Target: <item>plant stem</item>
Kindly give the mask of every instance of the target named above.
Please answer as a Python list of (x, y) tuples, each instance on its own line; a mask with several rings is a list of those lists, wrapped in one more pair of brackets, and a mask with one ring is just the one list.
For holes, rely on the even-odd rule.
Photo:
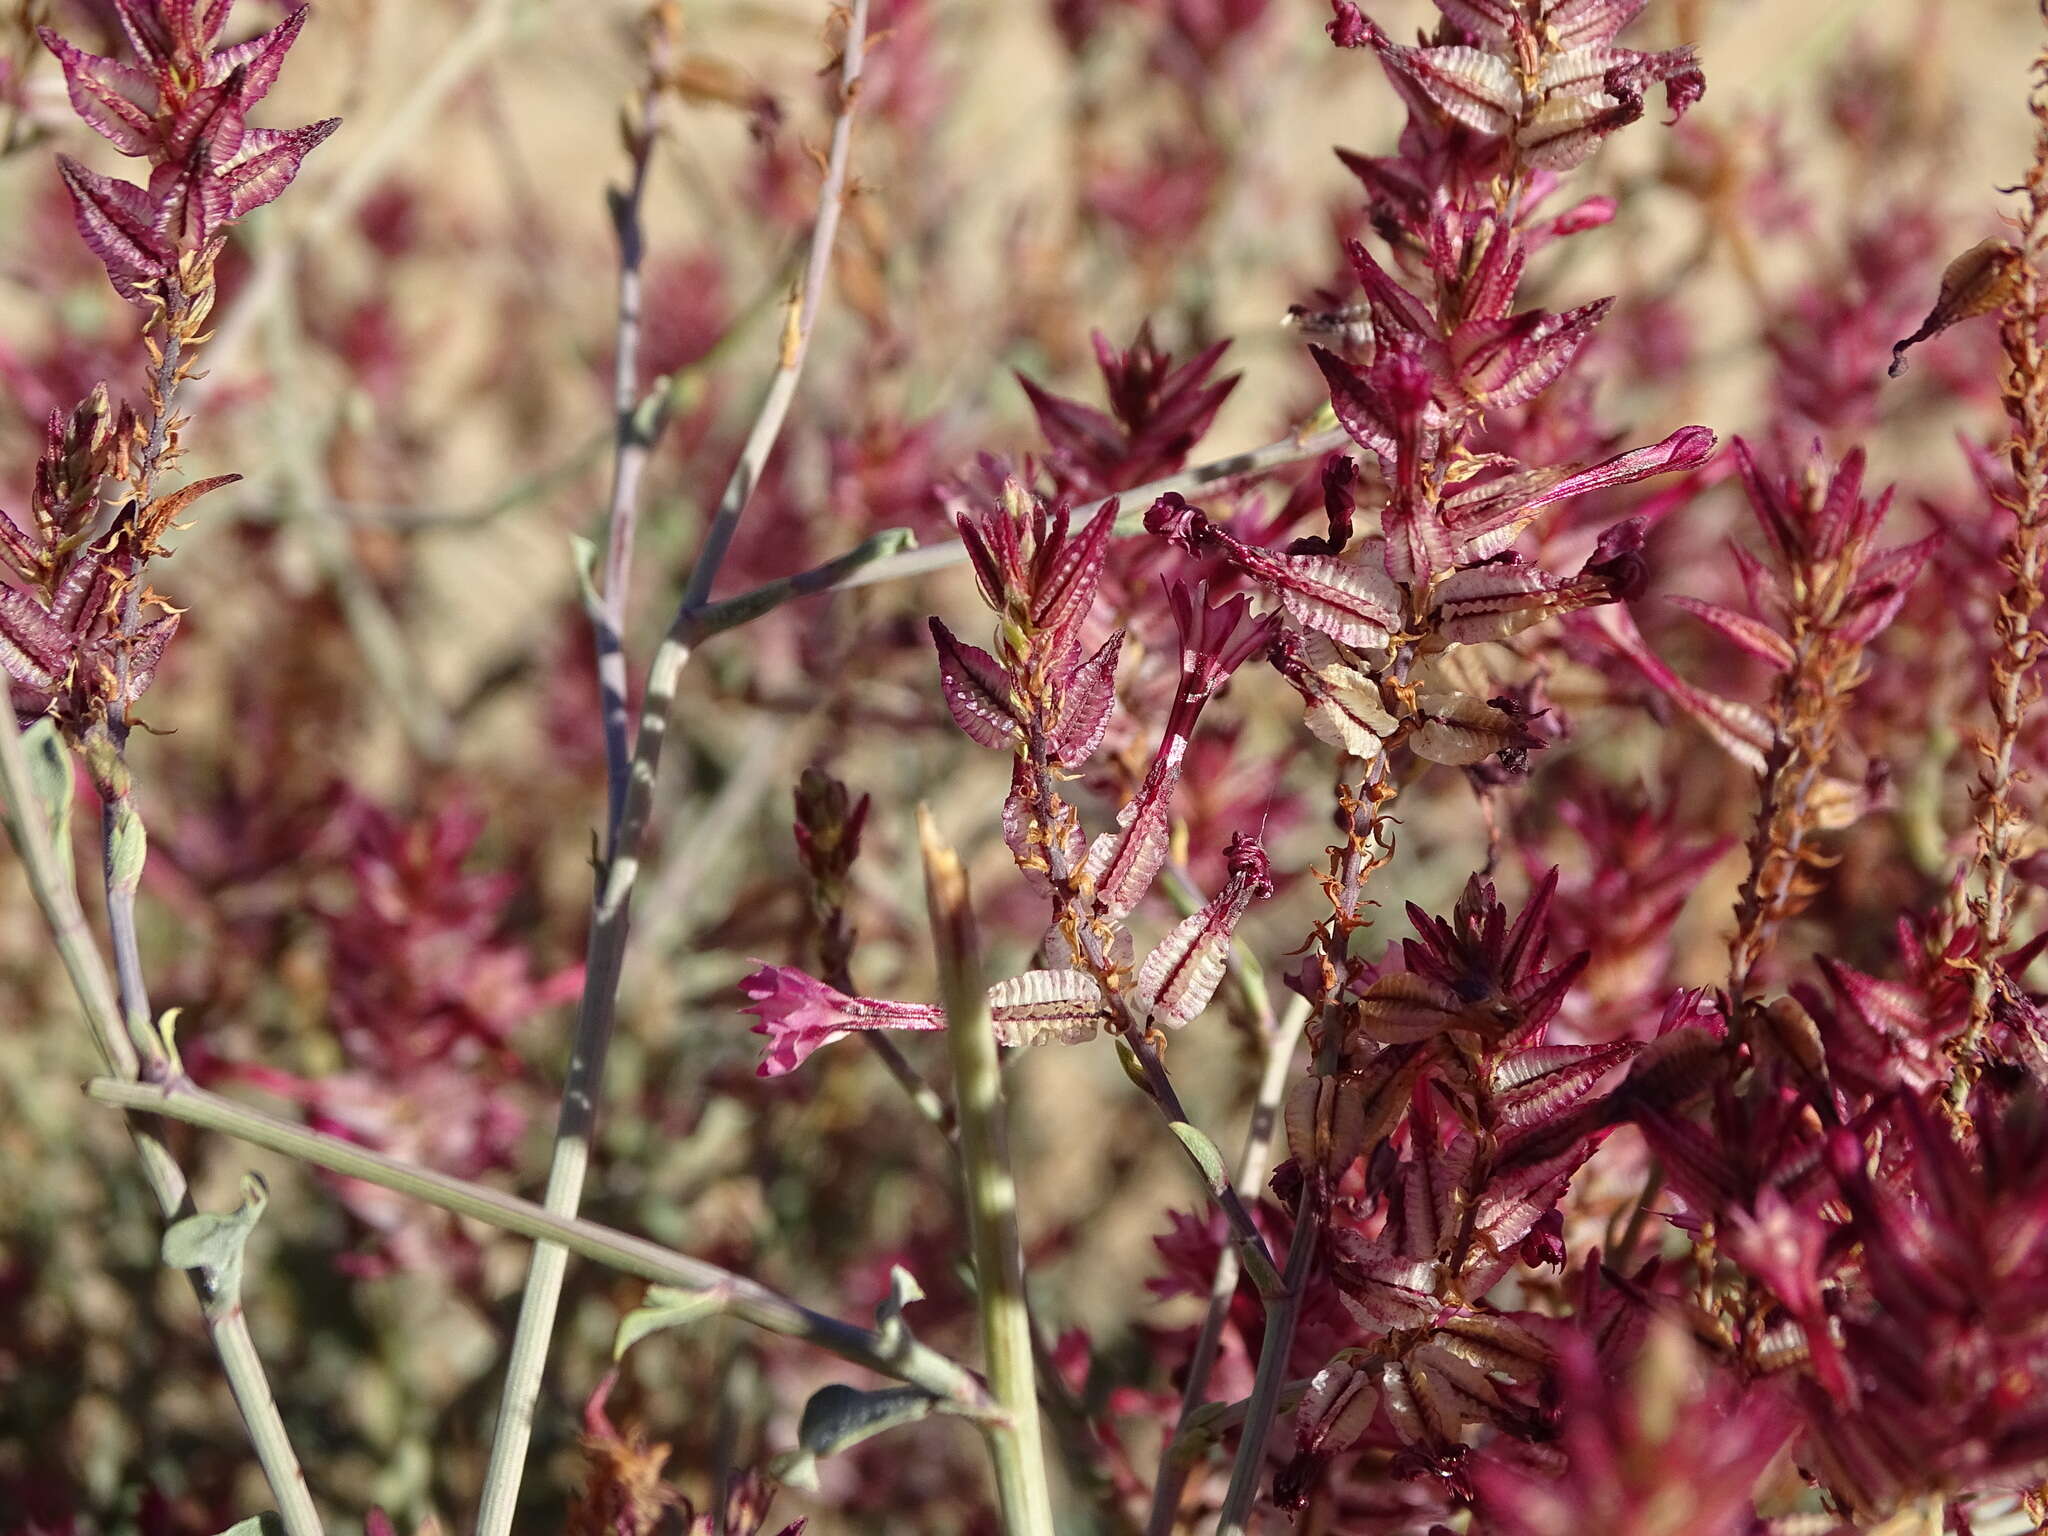
[(641, 411), (638, 382), (642, 324), (644, 235), (642, 207), (659, 126), (660, 75), (659, 28), (651, 26), (649, 79), (642, 89), (627, 137), (631, 168), (625, 189), (607, 192), (619, 251), (613, 378), (614, 444), (611, 490), (607, 511), (607, 546), (597, 598), (592, 614), (607, 770), (607, 852), (612, 848), (624, 806), (630, 762), (626, 662), (622, 636), (631, 582), (632, 559), (644, 470), (666, 421), (666, 410)]
[[(128, 1002), (141, 1004), (141, 1028), (132, 1030), (79, 904), (75, 882), (59, 855), (34, 788), (20, 732), (11, 720), (0, 723), (0, 792), (4, 792), (7, 827), (102, 1058), (123, 1086), (132, 1085), (144, 1067), (140, 1046), (152, 1047), (148, 1065), (153, 1074), (169, 1070), (144, 998), (133, 994)], [(240, 1307), (217, 1309), (199, 1271), (189, 1271), (204, 1323), (289, 1536), (322, 1536), (323, 1527)], [(153, 1124), (131, 1112), (127, 1122), (148, 1182), (167, 1224), (194, 1212), (187, 1179)], [(132, 889), (128, 935), (132, 946)]]
[(197, 1088), (184, 1078), (159, 1086), (98, 1077), (86, 1086), (95, 1101), (180, 1121), (223, 1133), (310, 1165), (394, 1191), (446, 1211), (573, 1252), (655, 1283), (715, 1295), (722, 1312), (759, 1328), (807, 1342), (841, 1358), (930, 1393), (949, 1411), (980, 1419), (997, 1411), (986, 1387), (972, 1371), (898, 1331), (892, 1344), (875, 1332), (811, 1310), (750, 1279), (644, 1239), (585, 1219), (557, 1215), (530, 1201), (398, 1160), (338, 1137), (315, 1132)]
[(2044, 641), (2039, 619), (2048, 567), (2048, 358), (2044, 358), (2040, 335), (2048, 310), (2041, 265), (2048, 256), (2048, 49), (2036, 57), (2029, 106), (2036, 127), (2034, 153), (2022, 185), (2026, 195), (2017, 284), (2001, 316), (2002, 402), (2011, 428), (2005, 456), (2014, 476), (2012, 492), (1997, 492), (1994, 499), (2013, 519), (1999, 561), (2007, 580), (1992, 625), (1994, 639), (1986, 690), (1995, 722), (1991, 734), (1979, 738), (1980, 772), (1974, 789), (1976, 842), (1970, 875), (1981, 883), (1968, 1024), (1949, 1051), (1953, 1069), (1947, 1102), (1959, 1114), (1982, 1067), (1976, 1058), (2001, 986), (2016, 983), (1999, 968), (2022, 894), (2013, 869), (2036, 823), (2019, 790), (2027, 775), (2019, 765), (2022, 735), (2041, 696), (2039, 665)]
[[(1047, 875), (1074, 918), (1073, 927), (1076, 953), (1103, 986), (1104, 994), (1116, 1010), (1115, 1031), (1139, 1067), (1146, 1093), (1169, 1126), (1193, 1126), (1161, 1059), (1147, 1035), (1147, 1021), (1133, 1009), (1129, 995), (1114, 984), (1115, 970), (1096, 924), (1080, 916), (1079, 871), (1072, 867), (1058, 836), (1046, 842)], [(1187, 1140), (1175, 1132), (1185, 1160), (1224, 1217), (1245, 1269), (1263, 1296), (1276, 1292), (1281, 1279), (1263, 1239), (1227, 1171), (1206, 1168)], [(1038, 814), (1050, 816), (1059, 799), (1043, 746), (1044, 732), (1036, 732), (1028, 761), (1039, 801)]]
[[(1340, 428), (1305, 435), (1292, 435), (1248, 451), (1198, 465), (1073, 511), (1074, 526), (1081, 526), (1111, 500), (1118, 501), (1122, 509), (1114, 529), (1118, 537), (1130, 536), (1142, 531), (1144, 512), (1157, 497), (1168, 492), (1192, 492), (1225, 481), (1262, 474), (1342, 448), (1351, 441)], [(858, 587), (921, 575), (966, 561), (965, 546), (956, 538), (879, 560), (842, 585)]]
[(946, 1035), (954, 1072), (961, 1164), (988, 1381), (1006, 1419), (983, 1424), (995, 1470), (1002, 1529), (1011, 1536), (1052, 1536), (1054, 1528), (1037, 1399), (1032, 1331), (1025, 1289), (1015, 1181), (1010, 1166), (1000, 1060), (987, 1004), (985, 979), (965, 874), (953, 849), (944, 842), (927, 808), (919, 806), (919, 827), (930, 920), (947, 1022)]
[(869, 0), (851, 0), (840, 62), (839, 97), (814, 231), (801, 287), (786, 317), (777, 364), (755, 420), (723, 492), (681, 603), (686, 611), (706, 606), (729, 545), (783, 425), (805, 362), (822, 301), (846, 191), (854, 114), (861, 91)]
[[(868, 0), (852, 0), (841, 60), (840, 102), (803, 286), (785, 327), (776, 373), (698, 559), (681, 609), (650, 664), (624, 797), (609, 816), (606, 851), (587, 944), (585, 984), (575, 1027), (545, 1198), (548, 1212), (572, 1217), (580, 1207), (629, 930), (631, 900), (637, 882), (669, 711), (679, 678), (698, 637), (698, 609), (713, 585), (726, 548), (788, 409), (819, 309), (847, 181), (853, 110), (858, 97), (868, 14)], [(478, 1522), (479, 1536), (508, 1536), (567, 1262), (567, 1250), (544, 1240), (534, 1248), (515, 1332)]]
[[(1226, 1246), (1219, 1255), (1205, 1315), (1188, 1366), (1173, 1438), (1163, 1447), (1145, 1536), (1164, 1536), (1172, 1529), (1191, 1464), (1172, 1455), (1174, 1444), (1206, 1401), (1206, 1390), (1242, 1271), (1236, 1249)], [(1311, 1011), (1307, 998), (1297, 995), (1266, 1037), (1264, 1067), (1236, 1176), (1239, 1187), (1255, 1187), (1264, 1180), (1295, 1051)]]
[(1228, 1490), (1216, 1529), (1216, 1536), (1243, 1536), (1264, 1474), (1266, 1439), (1279, 1409), (1302, 1300), (1318, 1247), (1322, 1220), (1318, 1196), (1306, 1189), (1290, 1245), (1281, 1292), (1266, 1301), (1266, 1328), (1251, 1397), (1248, 1404)]

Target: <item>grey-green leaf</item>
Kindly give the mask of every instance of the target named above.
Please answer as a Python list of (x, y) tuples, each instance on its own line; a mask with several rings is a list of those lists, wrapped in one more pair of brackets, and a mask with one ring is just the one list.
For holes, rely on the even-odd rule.
[(899, 1265), (891, 1267), (889, 1295), (876, 1307), (878, 1333), (884, 1353), (893, 1353), (911, 1342), (909, 1326), (902, 1311), (912, 1303), (923, 1300), (925, 1296), (920, 1284), (908, 1270)]
[(904, 1386), (867, 1390), (831, 1383), (814, 1393), (804, 1408), (797, 1436), (802, 1451), (818, 1459), (841, 1452), (884, 1431), (926, 1418), (933, 1410), (936, 1400), (920, 1388)]
[(161, 1247), (162, 1262), (174, 1268), (203, 1271), (211, 1295), (210, 1304), (231, 1305), (239, 1298), (243, 1253), (248, 1239), (267, 1205), (267, 1187), (259, 1175), (248, 1173), (242, 1180), (242, 1201), (232, 1213), (201, 1212), (173, 1224), (164, 1234)]
[(72, 760), (62, 741), (54, 721), (46, 717), (36, 720), (21, 736), (36, 797), (41, 805), (52, 843), (67, 877), (73, 872), (70, 830), (75, 781)]
[(134, 892), (138, 887), (147, 852), (147, 835), (143, 821), (130, 800), (122, 800), (110, 836), (108, 878), (112, 889)]
[(613, 1355), (617, 1360), (634, 1344), (651, 1334), (668, 1328), (687, 1325), (717, 1314), (721, 1309), (723, 1300), (714, 1292), (651, 1285), (641, 1306), (628, 1313), (621, 1321), (615, 1337)]
[(1220, 1195), (1227, 1186), (1227, 1177), (1221, 1153), (1212, 1140), (1198, 1128), (1187, 1122), (1177, 1121), (1171, 1123), (1171, 1129), (1198, 1165), (1205, 1181), (1212, 1192)]

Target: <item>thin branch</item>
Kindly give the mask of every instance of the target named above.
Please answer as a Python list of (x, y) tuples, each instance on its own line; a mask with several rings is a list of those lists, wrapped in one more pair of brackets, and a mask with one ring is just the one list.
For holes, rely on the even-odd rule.
[[(1142, 532), (1144, 512), (1157, 497), (1166, 493), (1198, 491), (1226, 481), (1264, 474), (1291, 464), (1318, 457), (1347, 445), (1351, 440), (1338, 428), (1291, 436), (1251, 450), (1201, 464), (1097, 502), (1072, 514), (1076, 526), (1082, 525), (1112, 499), (1119, 501), (1122, 509), (1114, 529), (1119, 538)], [(877, 561), (842, 584), (852, 588), (917, 576), (965, 562), (966, 550), (957, 538)]]
[(613, 846), (624, 804), (630, 759), (626, 661), (623, 638), (643, 474), (667, 419), (664, 409), (641, 411), (638, 382), (642, 327), (644, 235), (642, 208), (659, 127), (661, 34), (656, 23), (650, 22), (649, 79), (642, 89), (627, 136), (630, 170), (625, 188), (608, 191), (607, 199), (620, 251), (613, 373), (614, 444), (611, 491), (606, 514), (607, 547), (592, 614), (607, 772), (607, 851)]
[[(85, 919), (71, 871), (58, 851), (36, 792), (21, 733), (10, 719), (0, 723), (0, 785), (7, 828), (103, 1060), (124, 1087), (140, 1075), (146, 1048), (152, 1073), (169, 1070), (144, 998), (141, 1028), (132, 1032)], [(240, 1307), (217, 1309), (202, 1271), (188, 1271), (208, 1333), (289, 1536), (321, 1536), (323, 1528)], [(149, 1184), (167, 1224), (194, 1213), (186, 1177), (151, 1121), (131, 1113), (127, 1122)], [(71, 772), (67, 754), (62, 771)]]
[(2020, 742), (2042, 693), (2039, 666), (2044, 644), (2040, 618), (2048, 572), (2048, 357), (2044, 357), (2040, 334), (2048, 318), (2048, 288), (2041, 267), (2048, 254), (2048, 49), (2035, 58), (2029, 107), (2036, 126), (2034, 152), (2023, 182), (2025, 195), (2015, 287), (1999, 319), (2003, 362), (2000, 396), (2011, 428), (2005, 456), (2014, 476), (2013, 490), (1993, 497), (2013, 521), (1998, 560), (2007, 581), (1998, 598), (1987, 687), (1994, 723), (1990, 735), (1979, 739), (1980, 771), (1974, 788), (1976, 843), (1969, 876), (1981, 886), (1981, 898), (1973, 905), (1979, 933), (1973, 957), (1968, 1025), (1951, 1047), (1950, 1106), (1960, 1112), (1982, 1068), (1976, 1057), (2002, 985), (2012, 983), (1999, 969), (2023, 892), (2013, 869), (2035, 825), (2034, 809), (2026, 804)]
[[(1173, 1131), (1185, 1161), (1224, 1216), (1246, 1272), (1264, 1297), (1277, 1293), (1281, 1279), (1264, 1240), (1228, 1171), (1206, 1164), (1184, 1132), (1195, 1130), (1148, 1032), (1148, 1020), (1132, 1004), (1128, 994), (1111, 984), (1115, 970), (1097, 923), (1077, 919), (1072, 924), (1074, 947), (1085, 968), (1099, 980), (1115, 1014), (1114, 1030), (1142, 1076), (1144, 1091)], [(1062, 838), (1051, 836), (1045, 840), (1046, 875), (1071, 914), (1080, 911), (1079, 870), (1072, 865)], [(1045, 750), (1045, 732), (1033, 732), (1028, 767), (1035, 784), (1041, 815), (1060, 803)]]
[[(1192, 1462), (1173, 1456), (1173, 1448), (1206, 1403), (1207, 1387), (1242, 1272), (1236, 1249), (1226, 1245), (1219, 1254), (1205, 1316), (1188, 1365), (1174, 1437), (1162, 1451), (1145, 1536), (1165, 1536), (1172, 1529)], [(1311, 1010), (1307, 998), (1297, 995), (1281, 1018), (1271, 1026), (1264, 1043), (1264, 1066), (1235, 1180), (1241, 1188), (1257, 1188), (1265, 1179), (1294, 1055)]]
[[(626, 792), (611, 830), (587, 943), (585, 985), (575, 1027), (545, 1200), (547, 1211), (571, 1217), (580, 1207), (630, 923), (631, 900), (638, 880), (669, 709), (696, 637), (697, 609), (711, 588), (728, 542), (788, 408), (817, 314), (847, 178), (853, 112), (857, 103), (867, 27), (868, 0), (853, 0), (846, 28), (839, 80), (840, 101), (803, 290), (786, 326), (775, 378), (706, 538), (681, 609), (650, 664)], [(515, 1333), (478, 1527), (480, 1536), (507, 1536), (567, 1262), (567, 1249), (542, 1241), (534, 1249)]]
[(557, 1215), (530, 1201), (403, 1162), (344, 1139), (311, 1130), (210, 1093), (181, 1078), (161, 1086), (98, 1077), (86, 1086), (95, 1101), (197, 1125), (343, 1176), (373, 1184), (469, 1219), (570, 1251), (642, 1279), (716, 1297), (722, 1313), (768, 1331), (803, 1341), (858, 1365), (927, 1391), (949, 1411), (982, 1419), (997, 1410), (978, 1375), (896, 1329), (885, 1335), (811, 1310), (751, 1279), (645, 1239), (583, 1219)]
[(1266, 1326), (1252, 1394), (1245, 1413), (1236, 1460), (1215, 1536), (1243, 1536), (1266, 1468), (1266, 1437), (1279, 1410), (1286, 1383), (1286, 1370), (1300, 1314), (1301, 1305), (1319, 1245), (1323, 1217), (1315, 1207), (1321, 1197), (1312, 1189), (1305, 1192), (1290, 1246), (1282, 1289), (1266, 1301)]
[(1032, 1329), (1025, 1288), (1015, 1180), (1009, 1162), (1007, 1120), (1000, 1061), (986, 996), (986, 985), (965, 873), (954, 850), (943, 840), (927, 808), (919, 807), (919, 828), (930, 922), (948, 1025), (945, 1032), (954, 1070), (961, 1163), (987, 1378), (1007, 1422), (985, 1422), (984, 1433), (995, 1469), (1001, 1525), (1007, 1536), (1054, 1536), (1038, 1407)]
[(706, 606), (731, 541), (788, 413), (807, 354), (822, 301), (847, 188), (853, 122), (862, 86), (861, 73), (866, 40), (867, 0), (853, 0), (843, 45), (839, 85), (839, 99), (819, 200), (819, 207), (802, 286), (785, 319), (777, 366), (756, 418), (718, 504), (682, 602), (685, 611)]

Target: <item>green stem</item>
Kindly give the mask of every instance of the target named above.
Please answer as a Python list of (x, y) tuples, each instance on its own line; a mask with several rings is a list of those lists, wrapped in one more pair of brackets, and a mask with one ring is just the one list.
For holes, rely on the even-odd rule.
[(1009, 1163), (1001, 1065), (987, 1003), (985, 980), (964, 870), (952, 849), (943, 842), (927, 809), (920, 807), (920, 830), (930, 918), (948, 1024), (946, 1032), (954, 1073), (960, 1149), (987, 1377), (1004, 1419), (983, 1424), (995, 1471), (1002, 1526), (1007, 1536), (1052, 1536), (1054, 1529), (1037, 1400), (1032, 1330), (1025, 1290), (1015, 1182)]
[(310, 1130), (199, 1089), (183, 1078), (163, 1087), (98, 1077), (86, 1086), (95, 1101), (211, 1129), (304, 1163), (385, 1188), (461, 1216), (550, 1245), (659, 1284), (696, 1291), (715, 1298), (722, 1313), (768, 1331), (799, 1339), (873, 1371), (916, 1386), (940, 1399), (948, 1411), (982, 1419), (996, 1411), (987, 1388), (972, 1371), (898, 1331), (895, 1340), (807, 1308), (752, 1280), (652, 1242), (585, 1219), (555, 1215), (536, 1203), (397, 1160), (343, 1139)]
[[(851, 0), (839, 73), (839, 104), (802, 288), (790, 313), (768, 394), (705, 537), (680, 610), (650, 664), (636, 736), (622, 778), (617, 754), (626, 745), (609, 726), (606, 733), (613, 793), (609, 798), (605, 850), (587, 945), (585, 982), (572, 1041), (545, 1197), (548, 1211), (572, 1217), (579, 1208), (592, 1148), (630, 923), (670, 704), (699, 632), (698, 624), (726, 549), (786, 415), (819, 311), (847, 185), (853, 117), (860, 90), (869, 0)], [(567, 1266), (567, 1249), (541, 1241), (533, 1251), (512, 1344), (478, 1525), (479, 1536), (509, 1536), (525, 1454)]]
[[(79, 903), (74, 877), (53, 843), (18, 729), (9, 721), (0, 723), (0, 781), (6, 825), (102, 1057), (122, 1088), (132, 1087), (143, 1066), (136, 1040), (158, 1047), (158, 1035), (144, 1008), (140, 1029), (132, 1035)], [(219, 1309), (197, 1271), (191, 1277), (209, 1336), (289, 1536), (322, 1536), (323, 1527), (240, 1308)], [(194, 1209), (185, 1175), (153, 1124), (131, 1113), (127, 1121), (147, 1180), (167, 1223), (192, 1215)], [(163, 1069), (161, 1049), (152, 1049), (151, 1070)]]
[[(1267, 473), (1347, 446), (1351, 441), (1341, 429), (1327, 429), (1307, 435), (1293, 435), (1248, 451), (1198, 465), (1075, 511), (1076, 527), (1113, 499), (1123, 508), (1114, 529), (1119, 538), (1142, 532), (1144, 512), (1157, 497), (1168, 492), (1193, 492), (1226, 481)], [(920, 575), (965, 562), (966, 549), (957, 538), (878, 560), (846, 582), (845, 587), (863, 586)]]
[(1315, 1195), (1305, 1191), (1290, 1246), (1282, 1288), (1266, 1302), (1266, 1330), (1230, 1482), (1216, 1529), (1216, 1536), (1244, 1536), (1266, 1465), (1266, 1441), (1286, 1386), (1286, 1371), (1306, 1286), (1319, 1243), (1321, 1216)]
[[(1207, 1387), (1242, 1271), (1236, 1248), (1225, 1246), (1218, 1257), (1207, 1309), (1189, 1364), (1173, 1439), (1162, 1452), (1145, 1536), (1163, 1536), (1173, 1528), (1192, 1462), (1173, 1455), (1173, 1449), (1205, 1404)], [(1296, 1047), (1309, 1018), (1310, 1006), (1306, 997), (1296, 996), (1283, 1016), (1273, 1024), (1265, 1044), (1265, 1063), (1235, 1180), (1241, 1188), (1255, 1188), (1264, 1182)]]

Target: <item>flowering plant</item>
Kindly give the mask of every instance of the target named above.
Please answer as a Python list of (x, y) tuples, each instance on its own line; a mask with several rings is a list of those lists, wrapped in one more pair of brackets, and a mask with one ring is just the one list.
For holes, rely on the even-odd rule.
[[(132, 183), (59, 155), (55, 183), (145, 365), (133, 400), (67, 353), (0, 364), (56, 399), (23, 457), (26, 515), (0, 518), (0, 652), (15, 716), (0, 736), (7, 830), (105, 1068), (88, 1099), (122, 1111), (162, 1219), (158, 1256), (186, 1275), (217, 1373), (277, 1509), (289, 1536), (466, 1520), (597, 1534), (928, 1530), (1892, 1536), (2048, 1527), (2048, 1018), (2037, 986), (2041, 615), (2048, 548), (2048, 48), (2035, 61), (2035, 148), (2010, 225), (1941, 271), (1927, 207), (1850, 209), (1839, 263), (1769, 124), (1709, 103), (1696, 7), (1631, 0), (1442, 0), (1411, 44), (1354, 0), (1333, 0), (1317, 67), (1401, 114), (1378, 154), (1343, 151), (1336, 235), (1293, 272), (1280, 383), (1172, 275), (1256, 223), (1258, 68), (1301, 19), (1262, 2), (1050, 5), (1075, 91), (1073, 228), (1129, 271), (1131, 320), (1081, 344), (1026, 220), (1012, 220), (988, 348), (1022, 361), (1010, 443), (968, 398), (915, 414), (971, 333), (947, 271), (904, 277), (952, 237), (945, 18), (913, 0), (835, 8), (814, 103), (703, 46), (674, 4), (644, 7), (622, 129), (609, 427), (558, 471), (604, 503), (548, 610), (479, 567), (437, 594), (461, 625), (516, 609), (519, 654), (454, 689), (415, 575), (455, 529), (502, 553), (509, 501), (435, 516), (360, 495), (455, 429), (379, 433), (427, 372), (395, 301), (356, 294), (331, 249), (346, 222), (381, 271), (434, 242), (427, 192), (384, 187), (369, 147), (284, 229), (259, 220), (338, 125), (252, 125), (310, 17), (296, 8), (242, 39), (232, 0), (113, 0), (36, 31), (74, 120), (150, 170)], [(248, 1514), (226, 1438), (182, 1465), (146, 1383), (130, 1380), (135, 1439), (55, 1496), (0, 1436), (1, 1531), (217, 1529)], [(799, 254), (756, 306), (778, 314), (766, 390), (738, 402), (723, 375), (754, 333), (726, 252), (657, 253), (648, 218), (683, 112), (735, 144), (730, 183)], [(54, 1399), (121, 1353), (47, 1323), (137, 1289), (76, 1283), (58, 1243), (0, 1252), (1, 1367)], [(1917, 176), (1932, 130), (1886, 92), (1830, 82), (1830, 141), (1869, 184)], [(194, 650), (229, 688), (232, 751), (142, 750), (140, 701)], [(277, 465), (202, 543), (237, 474), (184, 475), (198, 404), (229, 433), (274, 394)], [(1757, 390), (1710, 390), (1700, 272), (1724, 260), (1754, 313)], [(553, 321), (528, 281), (479, 372), (527, 426), (557, 413), (508, 362)], [(438, 104), (519, 7), (485, 1), (388, 141)], [(340, 764), (318, 731), (375, 698), (395, 722), (379, 752)], [(1949, 478), (1889, 449), (1940, 408), (1966, 426)], [(1663, 274), (1623, 250), (1670, 213), (1690, 209), (1699, 249)], [(272, 342), (265, 378), (209, 392), (203, 369), (252, 333)], [(290, 407), (318, 354), (353, 383), (330, 422)], [(175, 544), (196, 552), (194, 624), (151, 581)], [(1759, 257), (1780, 236), (1809, 244), (1813, 283), (1778, 291)], [(208, 1207), (222, 1147), (282, 1158)], [(82, 779), (100, 812), (86, 903), (71, 810)], [(500, 690), (531, 675), (542, 703), (523, 727), (494, 723)], [(1263, 410), (1277, 437), (1222, 457), (1204, 445)], [(1141, 136), (1117, 140), (1109, 103), (1149, 80)], [(671, 616), (646, 648), (640, 600), (659, 582)], [(512, 199), (541, 207), (499, 122)], [(234, 638), (241, 571), (264, 639)], [(369, 1405), (328, 1433), (319, 1396)], [(10, 59), (7, 109), (35, 107)]]

